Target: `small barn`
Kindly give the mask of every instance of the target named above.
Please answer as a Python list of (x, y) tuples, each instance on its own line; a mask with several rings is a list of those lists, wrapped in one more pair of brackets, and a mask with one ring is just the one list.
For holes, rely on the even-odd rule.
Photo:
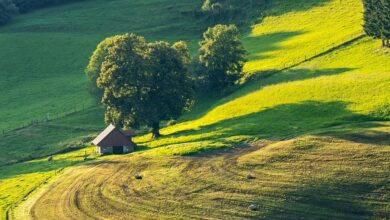
[(132, 138), (136, 135), (134, 131), (130, 130), (126, 131), (122, 131), (114, 126), (115, 125), (110, 124), (107, 128), (96, 137), (91, 143), (97, 146), (97, 152), (100, 154), (121, 154), (131, 152), (135, 150), (135, 144), (132, 140)]

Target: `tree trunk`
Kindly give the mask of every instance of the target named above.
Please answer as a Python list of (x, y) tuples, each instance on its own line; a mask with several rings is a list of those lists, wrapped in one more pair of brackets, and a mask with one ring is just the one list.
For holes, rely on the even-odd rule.
[(389, 49), (390, 47), (390, 40), (388, 38), (386, 41), (386, 45)]
[(384, 39), (382, 39), (382, 47), (386, 47), (386, 43)]
[(159, 122), (155, 123), (154, 123), (152, 127), (152, 138), (155, 139), (161, 136), (160, 131), (159, 132), (160, 127)]

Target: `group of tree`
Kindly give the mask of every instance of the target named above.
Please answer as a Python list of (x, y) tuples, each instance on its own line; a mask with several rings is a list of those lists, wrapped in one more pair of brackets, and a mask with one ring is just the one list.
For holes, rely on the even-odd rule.
[(79, 1), (77, 0), (0, 0), (0, 25), (2, 25), (8, 23), (14, 16), (19, 14), (20, 13), (26, 13), (35, 9), (42, 8), (59, 4), (61, 4), (75, 1)]
[(364, 10), (364, 29), (366, 34), (377, 39), (381, 39), (383, 47), (390, 47), (390, 0), (363, 0), (365, 12)]
[(160, 136), (160, 121), (176, 119), (185, 111), (189, 110), (193, 103), (196, 90), (195, 86), (197, 79), (201, 78), (203, 81), (207, 81), (208, 87), (217, 90), (222, 90), (234, 84), (240, 76), (246, 57), (246, 52), (239, 38), (239, 30), (233, 25), (218, 25), (204, 32), (203, 39), (200, 43), (199, 55), (195, 57), (193, 61), (201, 70), (195, 75), (189, 71), (191, 61), (187, 44), (181, 41), (177, 42), (172, 45), (166, 42), (148, 42), (142, 37), (132, 34), (119, 35), (107, 38), (100, 43), (92, 55), (86, 69), (86, 73), (91, 81), (93, 94), (98, 97), (106, 109), (105, 114), (105, 123), (112, 123), (124, 128), (137, 128), (141, 126), (151, 127), (154, 138)]

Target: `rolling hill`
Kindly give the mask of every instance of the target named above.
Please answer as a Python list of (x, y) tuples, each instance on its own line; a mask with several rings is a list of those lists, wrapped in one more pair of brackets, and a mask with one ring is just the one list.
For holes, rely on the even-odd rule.
[[(249, 80), (228, 96), (203, 99), (175, 125), (162, 129), (163, 138), (151, 141), (149, 134), (136, 139), (140, 150), (128, 156), (94, 157), (91, 147), (55, 156), (55, 162), (49, 165), (44, 158), (0, 167), (0, 215), (18, 219), (66, 218), (73, 219), (101, 217), (120, 219), (130, 213), (139, 218), (199, 218), (206, 215), (212, 218), (255, 218), (294, 219), (300, 217), (322, 219), (387, 219), (390, 215), (389, 163), (390, 153), (389, 125), (390, 109), (390, 65), (390, 52), (381, 48), (380, 43), (362, 35), (362, 3), (358, 0), (321, 0), (297, 1), (275, 0), (272, 5), (254, 25), (242, 27), (243, 41), (250, 54), (250, 60), (244, 68)], [(2, 125), (2, 129), (16, 128), (34, 118), (59, 113), (58, 118), (9, 132), (0, 137), (0, 149), (5, 152), (0, 158), (2, 164), (53, 153), (70, 146), (86, 146), (82, 141), (96, 133), (103, 127), (101, 110), (95, 106), (86, 89), (86, 80), (82, 72), (89, 55), (99, 41), (105, 37), (116, 33), (133, 32), (143, 35), (152, 40), (187, 40), (194, 55), (196, 43), (205, 27), (203, 23), (184, 16), (179, 12), (193, 9), (198, 3), (191, 1), (103, 1), (95, 0), (41, 10), (19, 17), (11, 24), (0, 29), (1, 50), (0, 55), (2, 103), (7, 103), (0, 110), (7, 123)], [(90, 154), (91, 162), (82, 162), (85, 149)], [(259, 211), (253, 212), (246, 208), (251, 204), (259, 205)], [(144, 180), (138, 181), (132, 177), (139, 172)], [(244, 177), (250, 172), (256, 178), (249, 180)], [(9, 62), (8, 56), (19, 58)], [(145, 20), (144, 14), (152, 16)]]

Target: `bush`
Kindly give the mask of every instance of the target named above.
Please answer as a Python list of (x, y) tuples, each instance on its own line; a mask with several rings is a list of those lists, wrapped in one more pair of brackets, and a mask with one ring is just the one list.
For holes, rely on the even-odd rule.
[(0, 25), (6, 24), (7, 23), (11, 20), (14, 15), (18, 14), (18, 9), (11, 0), (0, 0)]
[(257, 12), (254, 9), (264, 8), (268, 4), (269, 0), (254, 0), (250, 1), (234, 0), (204, 0), (203, 4), (201, 8), (201, 13), (202, 11), (204, 17), (212, 23), (214, 24), (219, 23), (231, 23), (235, 20), (240, 21), (238, 20), (246, 19), (249, 14), (254, 11)]

